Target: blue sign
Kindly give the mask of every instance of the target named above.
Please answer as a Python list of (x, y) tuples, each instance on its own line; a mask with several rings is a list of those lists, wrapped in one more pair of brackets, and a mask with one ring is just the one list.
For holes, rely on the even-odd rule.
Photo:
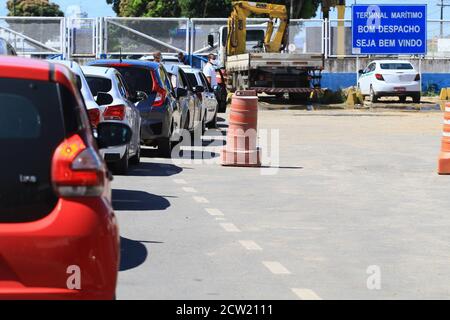
[(352, 5), (352, 54), (426, 54), (427, 50), (427, 5)]

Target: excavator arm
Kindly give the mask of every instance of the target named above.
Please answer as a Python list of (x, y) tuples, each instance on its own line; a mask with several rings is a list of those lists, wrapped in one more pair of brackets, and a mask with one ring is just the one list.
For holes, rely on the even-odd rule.
[[(269, 15), (269, 20), (264, 42), (265, 52), (281, 52), (287, 44), (287, 39), (288, 17), (286, 6), (273, 4), (251, 2), (247, 1), (238, 1), (233, 3), (233, 9), (231, 15), (228, 20), (228, 32), (227, 49), (228, 55), (234, 55), (246, 53), (246, 36), (247, 32), (246, 27), (246, 21), (249, 16), (253, 14), (260, 15)], [(273, 38), (274, 24), (274, 19), (280, 19), (280, 24), (276, 34)]]

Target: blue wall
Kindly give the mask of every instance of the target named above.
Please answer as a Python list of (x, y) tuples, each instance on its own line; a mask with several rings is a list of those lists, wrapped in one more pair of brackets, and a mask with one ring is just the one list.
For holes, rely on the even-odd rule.
[[(345, 88), (356, 85), (357, 78), (355, 73), (323, 73), (322, 84), (322, 88), (327, 88), (332, 90), (336, 90)], [(442, 88), (450, 87), (450, 73), (422, 73), (422, 91), (428, 91), (430, 86), (435, 86), (437, 93)]]

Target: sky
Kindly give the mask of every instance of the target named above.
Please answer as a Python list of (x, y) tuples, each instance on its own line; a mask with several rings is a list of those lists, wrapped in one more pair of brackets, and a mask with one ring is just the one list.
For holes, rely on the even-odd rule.
[[(112, 6), (107, 5), (105, 0), (52, 0), (59, 5), (64, 12), (70, 5), (77, 5), (81, 6), (82, 10), (88, 12), (89, 17), (116, 16), (111, 7)], [(356, 2), (358, 4), (391, 4), (395, 1), (395, 4), (428, 4), (428, 19), (440, 19), (440, 9), (437, 5), (442, 0), (368, 0), (347, 0), (347, 5), (350, 5)], [(0, 16), (4, 16), (7, 14), (6, 5), (6, 0), (0, 0)], [(444, 18), (450, 20), (450, 7), (446, 7), (444, 10)], [(336, 12), (331, 12), (330, 18), (336, 18)], [(347, 18), (350, 18), (350, 8), (347, 12)], [(443, 1), (450, 5), (450, 0)], [(266, 1), (270, 3), (270, 0)]]

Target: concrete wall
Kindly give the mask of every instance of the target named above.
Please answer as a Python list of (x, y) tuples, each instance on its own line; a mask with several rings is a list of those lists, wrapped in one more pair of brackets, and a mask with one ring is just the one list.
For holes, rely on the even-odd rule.
[[(354, 58), (345, 58), (341, 59), (333, 58), (331, 59), (326, 59), (322, 82), (322, 87), (334, 90), (345, 88), (356, 85), (357, 79), (357, 60)], [(443, 87), (450, 87), (450, 59), (423, 59), (421, 64), (422, 78), (422, 91), (428, 91), (430, 87), (434, 87), (438, 91)], [(364, 69), (368, 63), (375, 59), (363, 58), (359, 58), (359, 69)], [(411, 61), (416, 68), (419, 69), (419, 59), (404, 59)]]

